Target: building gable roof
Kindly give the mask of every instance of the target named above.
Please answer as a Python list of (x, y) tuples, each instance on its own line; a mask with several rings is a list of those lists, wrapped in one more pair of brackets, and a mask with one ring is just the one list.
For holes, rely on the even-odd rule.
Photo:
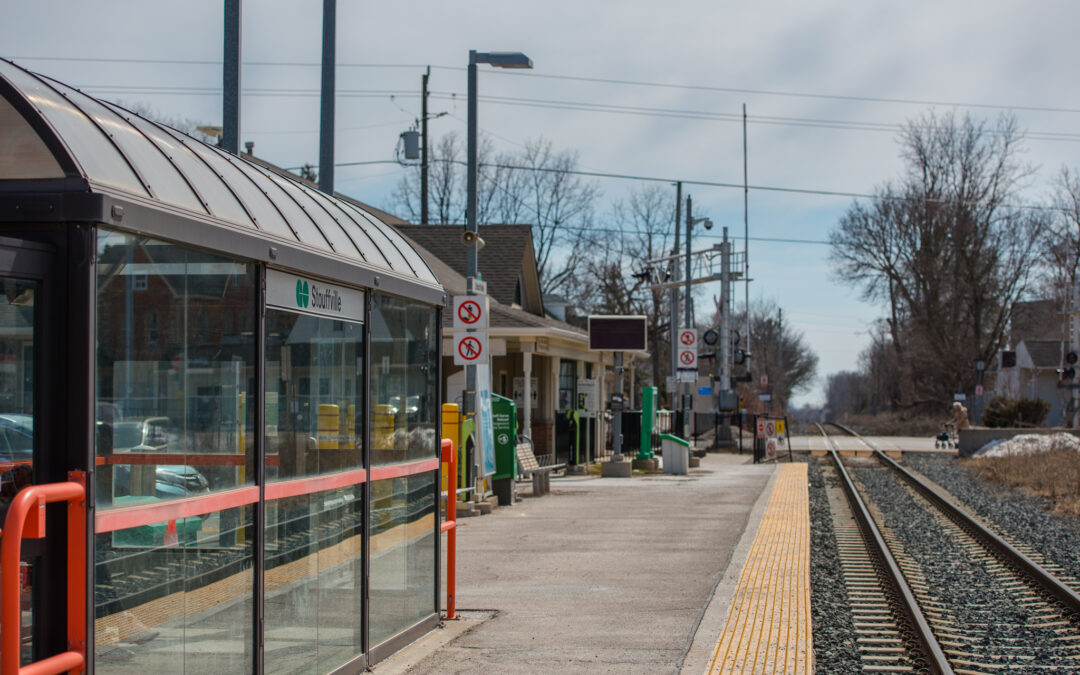
[(1035, 368), (1058, 368), (1061, 358), (1061, 345), (1060, 341), (1052, 340), (1024, 340), (1018, 345), (1018, 349), (1022, 348), (1028, 353)]
[[(479, 225), (478, 234), (484, 241), (484, 247), (478, 254), (478, 269), (487, 286), (489, 296), (506, 306), (518, 304), (528, 312), (539, 315), (543, 314), (542, 298), (532, 241), (531, 225)], [(462, 225), (394, 225), (402, 234), (431, 253), (462, 277), (466, 274), (466, 247), (461, 243)]]

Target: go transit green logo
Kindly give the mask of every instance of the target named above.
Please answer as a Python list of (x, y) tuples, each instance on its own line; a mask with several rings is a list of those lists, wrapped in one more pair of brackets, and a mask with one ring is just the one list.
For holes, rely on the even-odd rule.
[(306, 281), (298, 279), (296, 285), (296, 298), (297, 306), (301, 308), (307, 308), (309, 304), (309, 287)]

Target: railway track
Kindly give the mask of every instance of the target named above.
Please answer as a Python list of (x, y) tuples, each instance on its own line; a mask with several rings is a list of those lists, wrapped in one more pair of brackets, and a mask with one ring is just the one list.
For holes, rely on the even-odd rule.
[[(819, 426), (832, 449), (833, 465), (861, 531), (855, 536), (836, 507), (833, 516), (864, 668), (878, 671), (891, 662), (890, 671), (910, 668), (929, 672), (990, 673), (1017, 671), (1080, 672), (1080, 596), (1030, 556), (1012, 546), (850, 429), (831, 425), (873, 450), (873, 459), (852, 460), (849, 467), (841, 460), (834, 440)], [(869, 646), (877, 644), (890, 647), (891, 661)], [(869, 641), (875, 629), (888, 644)], [(875, 579), (880, 591), (868, 586)], [(864, 571), (849, 576), (848, 569)]]

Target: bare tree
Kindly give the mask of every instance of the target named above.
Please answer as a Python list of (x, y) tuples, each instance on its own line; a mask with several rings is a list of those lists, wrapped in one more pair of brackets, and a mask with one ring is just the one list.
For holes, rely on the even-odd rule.
[(1062, 302), (1071, 288), (1080, 280), (1080, 175), (1064, 166), (1053, 183), (1052, 205), (1042, 243), (1043, 257), (1046, 263), (1042, 280), (1046, 294)]
[(966, 116), (927, 114), (906, 124), (899, 138), (906, 169), (904, 176), (878, 190), (869, 204), (854, 203), (831, 234), (832, 257), (842, 281), (861, 288), (865, 297), (888, 301), (890, 345), (903, 367), (902, 404), (936, 407), (956, 389), (965, 390), (975, 385), (975, 361), (988, 361), (1001, 346), (1011, 309), (1027, 289), (1037, 253), (1036, 244), (1043, 223), (1036, 213), (1012, 207), (1021, 186), (1033, 170), (1019, 161), (1021, 135), (1014, 117), (1003, 115), (992, 124)]

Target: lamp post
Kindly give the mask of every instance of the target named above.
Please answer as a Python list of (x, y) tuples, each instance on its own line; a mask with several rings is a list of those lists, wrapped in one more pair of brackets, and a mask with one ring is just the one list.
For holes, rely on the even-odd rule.
[[(477, 142), (477, 64), (485, 63), (494, 67), (531, 69), (533, 65), (531, 59), (521, 52), (489, 52), (485, 53), (470, 50), (467, 77), (467, 195), (466, 228), (463, 241), (467, 247), (466, 267), (467, 295), (477, 295), (476, 283), (478, 271), (477, 181), (478, 175)], [(475, 365), (466, 365), (466, 390), (463, 397), (463, 413), (468, 415), (476, 412), (477, 373)]]

